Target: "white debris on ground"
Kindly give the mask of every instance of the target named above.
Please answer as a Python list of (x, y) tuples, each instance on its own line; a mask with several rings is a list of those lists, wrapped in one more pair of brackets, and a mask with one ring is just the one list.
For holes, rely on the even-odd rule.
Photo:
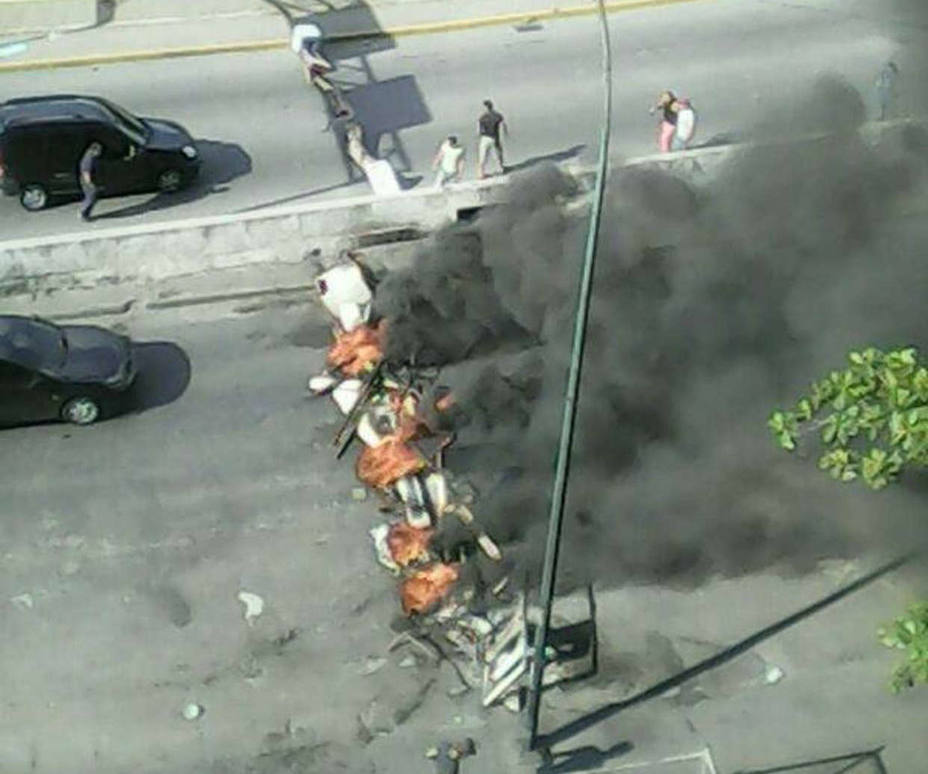
[(768, 685), (773, 685), (782, 680), (785, 675), (782, 669), (776, 666), (770, 665), (765, 672), (765, 683)]
[[(520, 595), (509, 597), (506, 578), (495, 584), (479, 615), (470, 608), (476, 592), (461, 581), (460, 570), (467, 557), (461, 553), (450, 562), (433, 546), (433, 538), (445, 519), (456, 519), (469, 532), (473, 550), (480, 551), (493, 563), (502, 561), (502, 552), (468, 506), (473, 497), (456, 500), (453, 474), (443, 467), (443, 451), (453, 440), (453, 435), (431, 425), (427, 418), (451, 409), (453, 397), (436, 384), (437, 374), (414, 368), (389, 369), (383, 362), (389, 321), (371, 319), (373, 295), (361, 267), (354, 257), (318, 275), (314, 284), (333, 321), (334, 341), (329, 350), (326, 371), (309, 379), (308, 390), (316, 396), (329, 395), (346, 419), (333, 444), (339, 457), (355, 439), (361, 447), (356, 462), (356, 475), (390, 514), (389, 520), (370, 529), (376, 560), (398, 580), (402, 611), (414, 622), (413, 630), (397, 638), (388, 650), (407, 644), (432, 660), (451, 659), (461, 682), (460, 692), (481, 688), (485, 707), (501, 701), (516, 712), (520, 707), (520, 688), (528, 670), (529, 650), (524, 601)], [(417, 661), (409, 654), (400, 663), (408, 667)]]
[(32, 595), (28, 593), (22, 593), (11, 598), (10, 601), (17, 609), (25, 611), (33, 609), (34, 603)]
[(255, 620), (262, 614), (264, 607), (264, 602), (261, 597), (253, 593), (245, 591), (240, 591), (237, 598), (244, 605), (244, 609), (243, 613), (244, 619), (249, 626), (253, 626)]

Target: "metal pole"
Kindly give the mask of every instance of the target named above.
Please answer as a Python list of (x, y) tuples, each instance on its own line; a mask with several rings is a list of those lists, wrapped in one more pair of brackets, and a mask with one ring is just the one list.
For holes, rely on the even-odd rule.
[(528, 711), (529, 733), (529, 751), (536, 748), (547, 635), (550, 624), (564, 507), (566, 500), (570, 459), (589, 309), (594, 265), (608, 161), (609, 136), (611, 119), (611, 54), (607, 19), (603, 0), (598, 0), (601, 31), (604, 98), (604, 115), (599, 154), (599, 160), (581, 277), (571, 356), (549, 516), (549, 523), (540, 592), (542, 619), (535, 635), (531, 690)]

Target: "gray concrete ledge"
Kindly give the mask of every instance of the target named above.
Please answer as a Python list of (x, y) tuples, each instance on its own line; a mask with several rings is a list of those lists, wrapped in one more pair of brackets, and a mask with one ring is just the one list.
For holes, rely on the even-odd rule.
[(371, 196), (263, 210), (254, 212), (99, 230), (47, 237), (0, 242), (0, 295), (19, 293), (40, 293), (50, 289), (86, 287), (101, 282), (145, 282), (250, 264), (297, 263), (314, 255), (330, 255), (357, 246), (358, 238), (368, 233), (406, 227), (426, 234), (456, 219), (458, 210), (500, 202), (505, 188), (501, 180), (488, 180), (451, 186), (443, 191), (427, 190), (407, 192), (391, 198)]
[(106, 12), (106, 4), (95, 0), (0, 0), (0, 34), (18, 33), (28, 31), (46, 31), (90, 27), (98, 24), (98, 13)]
[[(459, 211), (504, 201), (509, 179), (499, 177), (452, 185), (441, 191), (426, 187), (388, 197), (369, 196), (294, 205), (252, 212), (113, 228), (53, 236), (0, 242), (0, 296), (30, 295), (34, 298), (56, 291), (128, 283), (143, 284), (230, 268), (260, 265), (294, 265), (321, 257), (330, 259), (342, 250), (357, 248), (367, 235), (399, 228), (426, 235), (456, 220)], [(751, 146), (729, 145), (617, 161), (616, 166), (663, 168), (697, 181), (709, 181), (723, 163)], [(867, 125), (860, 134), (868, 141), (878, 141), (886, 130), (908, 122)], [(561, 168), (575, 176), (587, 191), (592, 186), (592, 168), (566, 165)]]

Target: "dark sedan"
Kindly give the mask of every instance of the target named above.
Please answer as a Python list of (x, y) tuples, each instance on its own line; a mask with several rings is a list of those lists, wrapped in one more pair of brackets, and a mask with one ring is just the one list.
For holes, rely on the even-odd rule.
[(0, 426), (11, 426), (58, 419), (81, 425), (87, 425), (118, 412), (123, 406), (125, 393), (135, 379), (131, 341), (126, 337), (95, 326), (75, 325), (59, 326), (45, 320), (20, 316), (0, 316)]

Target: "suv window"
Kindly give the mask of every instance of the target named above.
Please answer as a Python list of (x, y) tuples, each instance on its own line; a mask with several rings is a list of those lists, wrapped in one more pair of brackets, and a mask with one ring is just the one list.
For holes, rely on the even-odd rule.
[(91, 132), (93, 139), (101, 143), (104, 149), (104, 155), (109, 158), (123, 158), (129, 151), (129, 142), (126, 136), (120, 131), (114, 127), (102, 124), (95, 124)]
[(8, 362), (0, 360), (0, 389), (17, 389), (29, 386), (33, 382), (35, 377), (34, 373), (25, 369)]
[(55, 171), (72, 171), (76, 174), (80, 159), (92, 140), (91, 133), (86, 125), (78, 124), (67, 124), (55, 126), (47, 126), (42, 128), (48, 136), (46, 156), (49, 166)]
[(45, 158), (47, 154), (47, 133), (43, 127), (30, 127), (26, 128), (14, 128), (4, 133), (3, 138), (4, 153), (8, 164), (14, 171), (23, 167), (33, 168), (39, 160)]

